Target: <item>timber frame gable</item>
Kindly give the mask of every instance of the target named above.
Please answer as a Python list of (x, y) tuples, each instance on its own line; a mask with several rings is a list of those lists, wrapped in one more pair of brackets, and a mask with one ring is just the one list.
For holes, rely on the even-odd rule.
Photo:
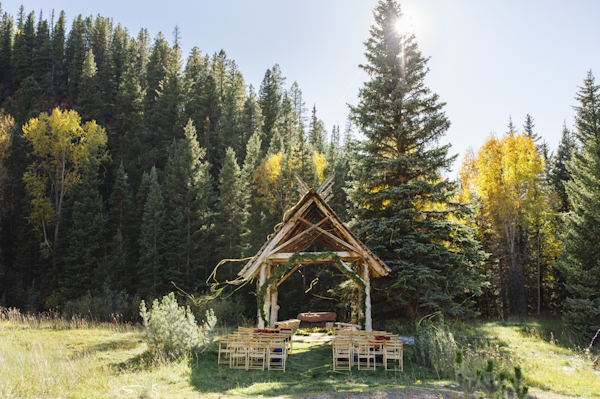
[[(341, 221), (337, 215), (327, 203), (332, 197), (333, 176), (329, 177), (317, 190), (308, 187), (297, 175), (299, 193), (302, 197), (296, 205), (286, 212), (283, 222), (276, 226), (275, 231), (256, 254), (237, 275), (246, 280), (257, 278), (259, 287), (275, 272), (278, 266), (288, 262), (292, 255), (307, 248), (314, 242), (319, 242), (328, 248), (341, 259), (341, 263), (346, 269), (351, 270), (344, 262), (353, 262), (356, 266), (356, 272), (366, 287), (365, 328), (371, 331), (370, 278), (382, 277), (390, 273), (391, 269), (362, 243)], [(267, 290), (264, 313), (269, 320), (263, 320), (262, 312), (258, 311), (258, 327), (263, 329), (266, 323), (272, 328), (277, 320), (277, 287), (302, 264), (298, 264)], [(325, 256), (309, 263), (333, 263), (331, 256)], [(314, 256), (320, 253), (309, 252)]]

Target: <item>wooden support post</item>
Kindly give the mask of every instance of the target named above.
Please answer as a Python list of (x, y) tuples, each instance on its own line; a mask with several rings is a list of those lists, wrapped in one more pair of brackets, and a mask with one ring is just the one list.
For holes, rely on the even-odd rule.
[[(264, 262), (261, 266), (260, 271), (258, 285), (259, 288), (263, 286), (266, 281), (267, 277), (267, 266)], [(257, 312), (257, 328), (261, 329), (265, 328), (265, 320), (263, 320), (262, 315), (260, 309), (258, 309)]]
[(275, 328), (275, 322), (277, 322), (279, 306), (277, 305), (278, 297), (277, 282), (273, 282), (270, 288), (271, 294), (271, 311), (269, 321), (269, 328), (272, 328), (271, 329)]
[[(357, 282), (357, 286), (359, 287), (357, 298), (357, 317), (359, 320), (363, 317), (362, 306), (361, 307), (362, 299), (362, 294), (360, 288), (360, 286)], [(355, 265), (357, 270), (356, 271), (360, 279), (361, 272), (360, 268), (360, 264)]]
[(370, 286), (370, 282), (369, 267), (367, 264), (363, 264), (364, 269), (363, 272), (363, 278), (365, 285), (365, 297), (366, 295), (365, 302), (365, 331), (372, 331), (372, 320), (371, 303)]
[[(271, 324), (269, 322), (271, 305), (272, 301), (271, 292), (270, 286), (269, 288), (268, 286), (265, 294), (264, 309), (264, 313), (267, 319), (265, 320), (264, 321), (264, 326), (267, 327)], [(265, 265), (266, 273), (266, 277), (268, 280), (272, 274), (271, 265), (267, 263)]]

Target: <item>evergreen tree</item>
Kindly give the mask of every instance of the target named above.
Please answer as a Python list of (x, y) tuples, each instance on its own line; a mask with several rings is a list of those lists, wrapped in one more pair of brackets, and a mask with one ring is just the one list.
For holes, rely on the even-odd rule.
[(314, 105), (310, 121), (309, 128), (309, 144), (312, 149), (320, 153), (325, 153), (325, 128), (323, 122), (317, 118), (316, 113), (316, 105)]
[(247, 156), (248, 152), (247, 152), (249, 141), (254, 135), (258, 133), (257, 141), (261, 142), (264, 138), (262, 127), (264, 123), (260, 107), (258, 103), (256, 94), (252, 85), (249, 85), (248, 91), (248, 95), (244, 103), (240, 124), (242, 145), (246, 148), (246, 154), (236, 154), (239, 160)]
[(278, 126), (278, 131), (284, 142), (286, 149), (290, 148), (292, 145), (296, 136), (299, 135), (303, 136), (303, 132), (301, 131), (301, 127), (298, 122), (298, 119), (295, 108), (291, 99), (286, 91), (283, 96), (281, 104), (280, 115)]
[(52, 94), (60, 98), (64, 97), (66, 94), (66, 89), (67, 81), (65, 65), (65, 49), (66, 19), (65, 12), (61, 11), (58, 19), (52, 30), (52, 61), (51, 80)]
[(539, 135), (533, 131), (534, 126), (533, 119), (528, 113), (526, 117), (523, 129), (524, 129), (524, 133), (529, 136), (536, 145), (539, 149), (539, 145), (537, 145), (537, 143), (540, 139)]
[(182, 138), (183, 127), (181, 126), (180, 111), (183, 105), (183, 91), (181, 77), (181, 55), (179, 46), (175, 46), (168, 54), (167, 63), (165, 67), (165, 77), (160, 81), (156, 101), (156, 107), (146, 116), (149, 117), (147, 127), (151, 130), (149, 150), (153, 153), (152, 157), (157, 167), (162, 170), (166, 165), (169, 146), (174, 139)]
[(22, 5), (19, 12), (19, 17), (17, 27), (17, 31), (14, 38), (14, 43), (12, 59), (13, 61), (13, 81), (16, 86), (20, 85), (23, 80), (29, 76), (33, 75), (33, 67), (34, 51), (36, 42), (35, 21), (35, 15), (33, 11), (28, 14), (27, 18), (24, 17), (24, 9)]
[(205, 150), (199, 146), (194, 126), (190, 119), (185, 129), (185, 137), (177, 142), (174, 146), (173, 154), (168, 163), (165, 186), (166, 220), (165, 224), (166, 242), (166, 266), (168, 279), (176, 283), (178, 287), (190, 292), (197, 289), (201, 282), (206, 280), (211, 250), (207, 237), (210, 233), (210, 207), (212, 199), (212, 184), (209, 172), (209, 165), (201, 160), (205, 157)]
[(69, 212), (70, 216), (70, 229), (66, 232), (67, 244), (64, 250), (65, 278), (65, 285), (67, 297), (72, 298), (77, 298), (94, 289), (99, 290), (102, 284), (109, 277), (102, 266), (102, 262), (106, 249), (104, 235), (105, 221), (103, 217), (103, 211), (102, 200), (98, 192), (99, 181), (97, 175), (97, 163), (89, 164), (88, 170), (84, 173), (81, 185), (76, 187), (72, 194), (71, 208)]
[(247, 257), (256, 254), (264, 242), (267, 235), (272, 229), (269, 228), (266, 216), (268, 212), (262, 203), (258, 201), (258, 197), (254, 181), (254, 176), (256, 171), (259, 167), (263, 157), (261, 146), (261, 141), (259, 132), (255, 132), (251, 137), (247, 145), (245, 159), (241, 174), (242, 193), (247, 196), (248, 206), (248, 216), (245, 228), (249, 232), (244, 237), (242, 256)]
[(86, 55), (87, 48), (85, 39), (86, 31), (86, 27), (85, 22), (81, 15), (79, 15), (74, 21), (66, 45), (65, 53), (66, 63), (66, 68), (68, 75), (68, 92), (70, 99), (74, 102), (78, 97), (78, 88), (81, 78), (82, 68)]
[(566, 278), (566, 288), (569, 295), (564, 306), (564, 318), (568, 325), (584, 336), (593, 334), (600, 326), (600, 253), (600, 204), (598, 200), (600, 193), (600, 88), (596, 83), (590, 70), (577, 96), (579, 104), (575, 109), (577, 113), (576, 118), (576, 136), (581, 147), (579, 151), (573, 152), (568, 168), (572, 177), (564, 185), (573, 210), (566, 215), (567, 232), (564, 238), (564, 246), (560, 267)]
[(266, 144), (270, 144), (274, 134), (274, 129), (276, 128), (280, 113), (282, 96), (283, 96), (282, 87), (285, 80), (281, 73), (280, 67), (276, 64), (272, 69), (268, 69), (266, 72), (260, 87), (259, 94), (259, 103), (261, 107), (261, 112), (264, 118), (263, 132), (264, 130), (263, 150), (266, 150)]
[(77, 103), (75, 108), (80, 115), (83, 122), (94, 120), (99, 124), (103, 124), (104, 121), (100, 119), (103, 114), (101, 110), (102, 104), (98, 86), (97, 71), (93, 50), (90, 48), (83, 64), (80, 83), (78, 93)]
[(40, 11), (39, 21), (37, 26), (36, 41), (35, 47), (33, 51), (33, 64), (32, 68), (34, 77), (42, 89), (44, 93), (49, 94), (52, 92), (51, 79), (51, 72), (53, 56), (53, 48), (50, 36), (49, 28), (47, 20), (44, 20)]
[[(247, 209), (246, 196), (243, 192), (244, 187), (241, 178), (241, 172), (236, 159), (235, 154), (232, 148), (228, 148), (223, 166), (220, 172), (218, 184), (219, 196), (216, 205), (217, 216), (216, 214), (215, 232), (217, 237), (216, 246), (217, 260), (226, 259), (237, 258), (241, 257), (243, 237), (245, 233), (244, 228), (247, 217)], [(235, 279), (235, 275), (232, 264), (229, 271), (227, 278)]]
[(136, 263), (132, 256), (132, 247), (134, 243), (133, 216), (133, 200), (128, 181), (128, 177), (125, 171), (122, 161), (117, 170), (113, 188), (109, 201), (109, 218), (107, 227), (108, 237), (112, 237), (107, 265), (108, 269), (107, 274), (115, 289), (123, 290), (127, 289), (131, 290), (135, 282), (136, 271), (132, 266)]
[(550, 171), (550, 181), (560, 201), (558, 211), (562, 213), (568, 212), (570, 208), (569, 199), (565, 187), (565, 183), (571, 179), (571, 174), (567, 167), (571, 159), (572, 152), (576, 149), (574, 140), (572, 139), (572, 135), (564, 123), (562, 133), (552, 169)]
[(223, 113), (218, 135), (219, 141), (217, 145), (218, 156), (215, 156), (216, 160), (214, 166), (220, 169), (225, 155), (225, 149), (230, 147), (238, 154), (243, 151), (241, 132), (242, 132), (241, 123), (245, 97), (245, 85), (243, 77), (236, 63), (231, 60), (226, 75), (226, 81), (225, 92), (223, 98)]
[(165, 239), (164, 228), (165, 221), (163, 196), (158, 181), (157, 169), (153, 167), (148, 179), (149, 183), (149, 188), (147, 197), (143, 207), (143, 216), (139, 241), (140, 253), (138, 270), (139, 272), (140, 285), (138, 290), (141, 295), (148, 297), (155, 298), (164, 293), (169, 289), (168, 283), (165, 279), (164, 273), (165, 251)]
[(449, 145), (440, 146), (438, 142), (450, 125), (442, 110), (444, 103), (424, 85), (424, 80), (427, 72), (426, 61), (418, 49), (413, 35), (400, 33), (395, 27), (402, 16), (399, 5), (393, 0), (381, 0), (374, 11), (375, 23), (371, 28), (371, 37), (365, 42), (367, 63), (361, 66), (371, 78), (360, 90), (358, 106), (351, 107), (354, 121), (367, 138), (356, 154), (352, 172), (355, 179), (349, 193), (355, 205), (353, 227), (358, 235), (392, 270), (384, 290), (390, 309), (404, 308), (406, 317), (413, 318), (420, 312), (442, 311), (452, 314), (463, 313), (469, 298), (481, 292), (483, 277), (477, 272), (484, 258), (471, 227), (453, 220), (470, 219), (473, 215), (471, 206), (455, 202), (458, 187), (456, 183), (441, 178), (440, 172), (449, 169), (454, 157), (448, 158)]
[(12, 66), (13, 44), (14, 37), (13, 18), (6, 13), (2, 14), (1, 29), (0, 56), (0, 83), (3, 91), (7, 90), (10, 86), (12, 82)]

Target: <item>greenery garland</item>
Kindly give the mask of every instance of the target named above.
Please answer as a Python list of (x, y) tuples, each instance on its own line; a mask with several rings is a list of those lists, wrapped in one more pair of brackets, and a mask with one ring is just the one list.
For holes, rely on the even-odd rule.
[(258, 287), (256, 293), (258, 300), (258, 305), (262, 319), (266, 321), (267, 319), (264, 309), (265, 299), (268, 287), (275, 281), (277, 281), (287, 273), (288, 271), (299, 263), (309, 261), (313, 261), (310, 263), (315, 263), (320, 259), (331, 258), (333, 263), (335, 263), (343, 274), (354, 281), (359, 285), (361, 301), (360, 305), (362, 310), (363, 316), (359, 321), (363, 329), (364, 328), (366, 309), (366, 286), (356, 272), (349, 270), (343, 265), (340, 257), (333, 252), (319, 253), (306, 253), (302, 254), (296, 251), (287, 262), (279, 266), (274, 274), (269, 277), (262, 286)]

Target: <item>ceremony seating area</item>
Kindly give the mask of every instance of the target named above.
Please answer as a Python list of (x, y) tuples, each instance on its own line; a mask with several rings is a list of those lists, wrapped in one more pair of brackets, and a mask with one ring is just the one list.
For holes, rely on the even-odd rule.
[[(351, 331), (339, 330), (332, 342), (333, 364), (334, 371), (343, 370), (350, 370), (354, 365), (360, 370), (376, 370), (376, 366), (383, 366), (386, 370), (403, 371), (403, 345), (397, 334), (393, 334), (383, 331)], [(393, 368), (387, 369), (391, 360), (393, 363)]]
[(230, 368), (234, 369), (280, 371), (285, 371), (287, 357), (292, 351), (292, 330), (283, 328), (279, 329), (262, 329), (238, 327), (238, 331), (220, 339), (219, 343), (218, 364), (228, 364)]

